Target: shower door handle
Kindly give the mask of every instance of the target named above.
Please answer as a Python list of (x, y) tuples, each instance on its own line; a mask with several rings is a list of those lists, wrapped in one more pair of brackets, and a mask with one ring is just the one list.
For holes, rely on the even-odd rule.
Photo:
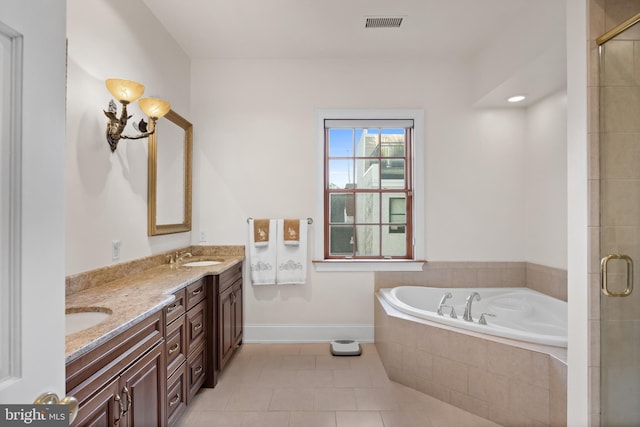
[[(633, 290), (633, 259), (627, 255), (621, 254), (611, 254), (602, 258), (601, 263), (601, 287), (602, 291), (606, 296), (615, 297), (625, 297), (630, 295)], [(610, 260), (614, 260), (616, 259), (624, 260), (626, 262), (627, 270), (627, 277), (626, 286), (624, 290), (620, 292), (613, 291), (608, 288), (608, 276), (607, 265)]]

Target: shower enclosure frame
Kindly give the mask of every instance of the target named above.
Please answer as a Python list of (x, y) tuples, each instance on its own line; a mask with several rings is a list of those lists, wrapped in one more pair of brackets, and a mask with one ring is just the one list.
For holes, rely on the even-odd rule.
[(604, 426), (634, 426), (640, 419), (640, 406), (633, 403), (640, 394), (640, 309), (640, 295), (638, 275), (634, 278), (634, 261), (640, 260), (640, 167), (640, 120), (632, 120), (640, 115), (640, 12), (596, 39), (598, 48), (599, 122), (599, 140), (598, 147), (599, 170), (600, 280), (599, 363), (600, 367), (599, 396), (599, 425)]

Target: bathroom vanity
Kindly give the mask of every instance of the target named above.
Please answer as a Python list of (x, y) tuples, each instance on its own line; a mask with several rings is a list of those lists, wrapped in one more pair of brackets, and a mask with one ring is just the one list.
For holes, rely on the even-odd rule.
[(66, 392), (79, 400), (80, 408), (74, 426), (171, 426), (176, 422), (201, 387), (215, 387), (218, 373), (225, 365), (242, 342), (242, 256), (216, 257), (216, 264), (192, 267), (170, 264), (159, 265), (122, 278), (67, 295), (67, 312), (81, 309), (106, 311), (110, 313), (108, 317), (95, 325), (68, 335), (66, 339)]

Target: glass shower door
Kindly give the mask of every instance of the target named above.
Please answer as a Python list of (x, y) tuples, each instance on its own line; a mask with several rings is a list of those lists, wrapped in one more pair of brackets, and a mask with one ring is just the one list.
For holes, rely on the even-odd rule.
[(600, 213), (601, 280), (600, 361), (601, 366), (600, 407), (601, 426), (640, 426), (640, 287), (638, 283), (639, 274), (633, 274), (634, 260), (640, 267), (640, 24), (636, 23), (624, 28), (616, 35), (603, 41), (606, 35), (599, 39), (600, 51)]

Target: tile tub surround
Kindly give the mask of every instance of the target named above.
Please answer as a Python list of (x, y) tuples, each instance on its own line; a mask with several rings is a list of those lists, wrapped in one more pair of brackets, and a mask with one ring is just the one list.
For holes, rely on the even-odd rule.
[(375, 296), (375, 341), (381, 360), (390, 379), (480, 416), (506, 426), (566, 426), (566, 349), (527, 344), (505, 339), (495, 339), (474, 333), (468, 333), (431, 322), (412, 318), (399, 312), (380, 300)]
[(564, 270), (526, 262), (426, 262), (421, 272), (377, 272), (375, 276), (375, 287), (376, 291), (382, 288), (403, 285), (423, 286), (452, 288), (459, 287), (502, 287), (525, 286), (540, 292), (562, 300), (567, 301), (567, 272)]
[[(174, 299), (173, 292), (204, 276), (221, 273), (245, 259), (243, 255), (221, 255), (220, 252), (203, 250), (195, 251), (194, 260), (206, 256), (220, 258), (224, 260), (221, 264), (210, 266), (192, 268), (171, 266), (165, 263), (140, 271), (136, 270), (128, 275), (69, 294), (66, 298), (66, 309), (71, 309), (87, 307), (100, 307), (110, 310), (112, 314), (104, 321), (94, 326), (66, 336), (65, 341), (65, 354), (67, 363), (84, 354), (128, 327), (156, 312)], [(118, 271), (124, 268), (117, 266)]]
[(152, 268), (163, 265), (168, 263), (167, 257), (176, 252), (190, 252), (195, 257), (245, 257), (245, 249), (244, 245), (229, 245), (227, 246), (190, 246), (176, 249), (147, 257), (104, 267), (68, 276), (65, 279), (65, 294), (68, 296), (74, 293), (143, 272)]

